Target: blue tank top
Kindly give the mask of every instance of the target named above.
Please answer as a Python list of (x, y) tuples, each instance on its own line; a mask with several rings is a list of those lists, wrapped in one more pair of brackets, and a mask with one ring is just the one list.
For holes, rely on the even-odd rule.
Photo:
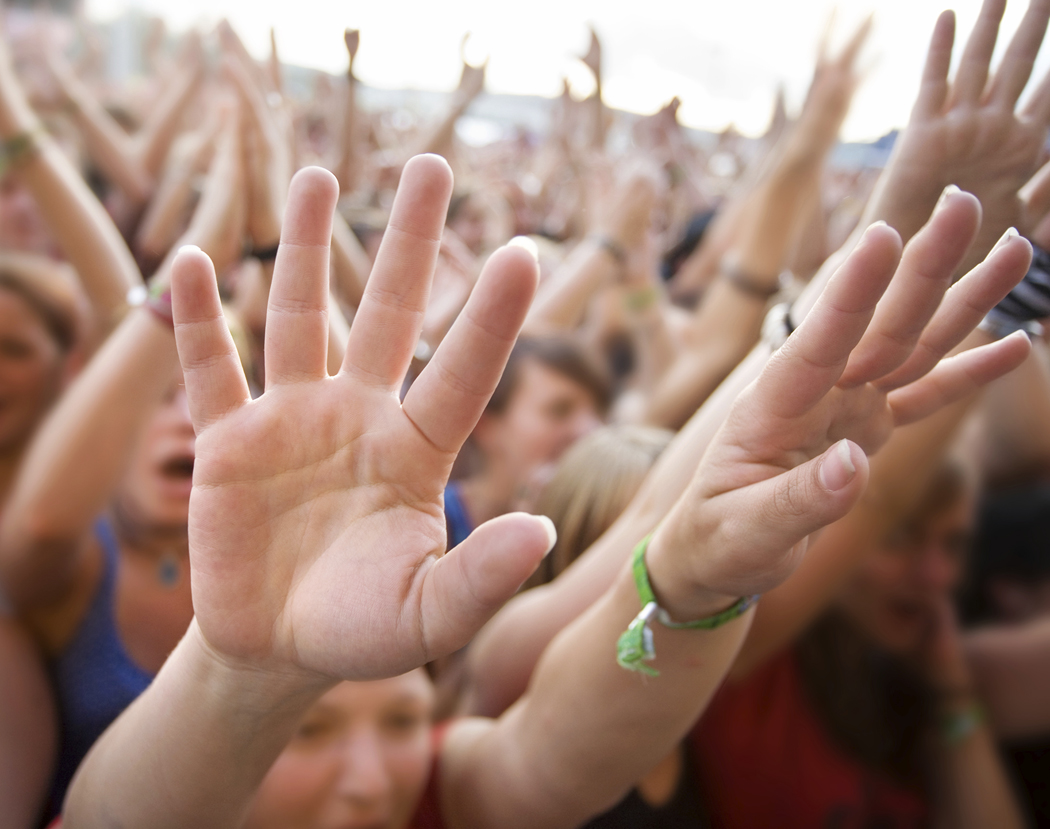
[(444, 492), (444, 503), (447, 534), (447, 548), (450, 550), (465, 540), (474, 529), (461, 497), (458, 483), (448, 483)]
[(95, 532), (104, 554), (103, 575), (86, 613), (70, 642), (52, 663), (52, 672), (61, 720), (61, 742), (56, 772), (49, 803), (49, 819), (59, 813), (67, 789), (77, 768), (93, 744), (104, 731), (149, 685), (154, 677), (135, 664), (125, 650), (116, 626), (115, 613), (115, 593), (119, 562), (119, 548), (113, 531), (105, 517), (95, 523)]

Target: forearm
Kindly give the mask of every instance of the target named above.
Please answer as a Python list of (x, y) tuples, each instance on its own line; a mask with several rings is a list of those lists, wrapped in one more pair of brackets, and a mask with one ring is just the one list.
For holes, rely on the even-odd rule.
[(153, 184), (147, 172), (138, 161), (133, 141), (112, 118), (82, 84), (75, 80), (66, 81), (66, 93), (75, 108), (76, 120), (91, 158), (105, 176), (135, 204), (145, 204), (149, 199)]
[(1050, 360), (1044, 343), (1035, 341), (1031, 353), (1022, 366), (994, 383), (984, 397), (982, 407), (985, 443), (983, 459), (986, 475), (993, 480), (1004, 481), (1039, 478), (1050, 471)]
[(180, 120), (187, 106), (197, 91), (201, 76), (199, 68), (195, 66), (180, 73), (168, 86), (150, 115), (140, 134), (136, 136), (137, 151), (136, 158), (143, 171), (150, 177), (156, 177), (163, 164), (173, 140), (178, 130)]
[(71, 829), (117, 829), (137, 827), (232, 827), (240, 825), (257, 787), (290, 738), (303, 715), (325, 688), (306, 686), (296, 677), (281, 678), (258, 671), (237, 670), (210, 654), (195, 621), (148, 689), (109, 727), (84, 760), (70, 788), (64, 808), (63, 825)]
[(331, 264), (335, 289), (342, 300), (355, 308), (359, 306), (371, 269), (371, 263), (367, 254), (358, 241), (353, 231), (337, 211), (334, 216), (331, 252)]
[(172, 383), (178, 363), (173, 334), (148, 311), (141, 308), (129, 314), (101, 348), (34, 437), (0, 527), (0, 546), (6, 583), (16, 599), (28, 601), (51, 590), (67, 575), (79, 542), (113, 494), (141, 427)]
[(757, 376), (769, 356), (768, 347), (760, 346), (749, 356), (704, 405), (663, 452), (632, 501), (618, 520), (553, 583), (515, 597), (481, 630), (469, 652), (466, 712), (497, 716), (524, 692), (538, 659), (552, 639), (610, 588), (637, 541), (648, 533), (664, 518), (689, 484), (703, 454), (741, 390)]
[[(712, 631), (671, 630), (658, 625), (654, 629), (659, 677), (649, 679), (620, 668), (615, 659), (615, 642), (641, 608), (629, 568), (623, 567), (612, 590), (558, 636), (544, 655), (526, 695), (490, 729), (466, 727), (460, 736), (450, 733), (442, 767), (444, 802), (452, 805), (449, 827), (576, 827), (593, 815), (612, 806), (681, 740), (715, 692), (746, 632), (749, 614)], [(457, 763), (455, 757), (469, 754), (470, 760)]]
[(191, 159), (187, 159), (166, 171), (139, 225), (135, 241), (138, 254), (155, 263), (163, 259), (181, 232), (188, 215), (193, 189), (194, 166)]
[(975, 630), (964, 635), (963, 644), (967, 662), (979, 697), (985, 705), (991, 728), (999, 739), (1025, 739), (1043, 736), (1050, 732), (1050, 653), (1050, 619), (1044, 617), (1022, 625), (998, 626)]
[[(19, 174), (31, 192), (51, 231), (78, 274), (91, 300), (100, 326), (106, 330), (117, 321), (116, 316), (125, 306), (128, 289), (142, 283), (142, 277), (123, 239), (109, 216), (55, 142), (45, 134), (37, 137), (38, 151), (29, 155), (18, 167)], [(0, 137), (7, 140), (39, 130), (39, 121), (24, 101), (13, 101), (0, 108)]]
[(340, 186), (340, 193), (345, 194), (351, 192), (355, 187), (358, 175), (358, 160), (356, 151), (355, 134), (357, 123), (356, 101), (357, 81), (351, 72), (348, 72), (342, 127), (339, 136), (339, 154), (334, 171)]
[(934, 825), (946, 829), (984, 829), (988, 827), (1007, 829), (1024, 827), (1025, 823), (1000, 760), (998, 749), (989, 728), (982, 724), (959, 741), (942, 743), (935, 754), (934, 767)]
[(727, 265), (756, 285), (757, 292), (746, 291), (726, 279), (717, 280), (706, 291), (692, 323), (688, 345), (650, 397), (644, 419), (647, 424), (676, 428), (686, 420), (746, 354), (758, 339), (767, 307), (767, 300), (762, 291), (775, 291), (794, 242), (801, 228), (802, 207), (816, 186), (824, 159), (821, 155), (813, 162), (776, 168), (750, 201), (740, 220), (737, 238), (726, 255)]
[(523, 330), (527, 334), (539, 334), (570, 330), (578, 326), (592, 298), (599, 289), (613, 280), (620, 265), (612, 255), (595, 240), (586, 240), (580, 244), (541, 286), (526, 319)]
[(469, 105), (469, 101), (464, 102), (456, 95), (448, 112), (438, 124), (429, 132), (416, 150), (412, 152), (410, 157), (420, 154), (436, 154), (447, 158), (451, 156), (453, 149), (453, 142), (456, 124)]

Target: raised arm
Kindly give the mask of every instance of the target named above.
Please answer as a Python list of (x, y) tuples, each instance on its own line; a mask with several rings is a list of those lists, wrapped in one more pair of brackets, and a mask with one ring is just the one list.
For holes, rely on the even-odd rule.
[(126, 307), (128, 290), (142, 284), (142, 277), (128, 248), (109, 216), (55, 142), (48, 136), (27, 102), (24, 92), (14, 74), (6, 48), (0, 43), (0, 137), (10, 146), (23, 146), (16, 163), (18, 174), (30, 189), (45, 218), (52, 233), (76, 271), (92, 303), (97, 325), (105, 333), (115, 324)]
[[(67, 587), (79, 563), (80, 542), (113, 493), (140, 429), (173, 382), (178, 365), (171, 328), (149, 310), (142, 307), (128, 314), (57, 405), (33, 439), (0, 527), (0, 562), (5, 586), (19, 603), (30, 604), (50, 598)], [(210, 251), (223, 266), (239, 253), (243, 210), (239, 206), (243, 191), (239, 135), (234, 118), (228, 123), (194, 219), (181, 241)], [(159, 290), (163, 290), (171, 262), (158, 273)]]
[[(341, 373), (331, 378), (325, 370), (328, 223), (337, 185), (327, 172), (303, 171), (295, 182), (282, 238), (293, 242), (278, 262), (270, 302), (266, 393), (252, 402), (221, 316), (210, 264), (196, 252), (181, 256), (174, 273), (176, 329), (199, 444), (189, 527), (196, 621), (151, 688), (110, 728), (81, 768), (67, 804), (68, 825), (226, 825), (236, 820), (307, 706), (338, 678), (361, 679), (396, 674), (462, 645), (534, 567), (552, 540), (545, 519), (515, 513), (487, 523), (445, 556), (441, 492), (457, 449), (469, 433), (497, 379), (534, 287), (537, 266), (521, 249), (503, 248), (491, 258), (463, 315), (401, 404), (396, 393), (412, 356), (451, 182), (444, 164), (424, 158), (407, 166), (386, 239), (353, 329)], [(523, 705), (494, 725), (465, 721), (453, 727), (442, 755), (444, 812), (453, 827), (570, 826), (611, 803), (687, 731), (728, 665), (746, 630), (747, 611), (736, 597), (766, 591), (786, 577), (802, 557), (806, 535), (849, 511), (868, 477), (864, 445), (875, 446), (904, 405), (910, 417), (925, 415), (931, 387), (955, 389), (965, 372), (956, 362), (888, 396), (862, 383), (857, 393), (836, 384), (851, 362), (897, 363), (901, 355), (865, 344), (863, 336), (897, 264), (900, 243), (892, 231), (876, 227), (838, 274), (799, 331), (738, 400), (689, 485), (643, 554), (653, 591), (671, 619), (691, 620), (733, 607), (732, 620), (709, 632), (656, 630), (659, 677), (646, 681), (616, 665), (616, 636), (641, 609), (635, 579), (624, 567), (613, 591), (556, 641)], [(973, 354), (994, 375), (1024, 358), (1027, 341), (1013, 338)], [(639, 663), (621, 646), (624, 665)], [(538, 716), (552, 727), (535, 729)]]
[[(556, 581), (515, 598), (479, 636), (470, 651), (471, 680), (468, 687), (467, 712), (498, 714), (522, 693), (540, 654), (554, 635), (607, 589), (638, 536), (646, 534), (661, 520), (686, 486), (689, 473), (721, 424), (737, 395), (761, 370), (769, 350), (761, 343), (698, 411), (659, 460), (631, 504), (609, 530)], [(978, 209), (973, 198), (964, 194), (949, 194), (924, 230), (909, 245), (902, 258), (899, 274), (872, 324), (866, 347), (870, 348), (878, 330), (900, 340), (900, 352), (916, 348), (907, 371), (928, 371), (934, 361), (954, 349), (990, 308), (1010, 290), (1027, 260), (1028, 245), (1014, 236), (985, 263), (948, 292), (939, 311), (935, 304), (909, 306), (911, 299), (927, 293), (931, 285), (917, 274), (933, 271), (939, 292), (944, 292), (968, 240), (976, 230)], [(815, 562), (833, 527), (824, 531), (799, 571), (779, 590), (783, 592), (805, 580), (805, 573), (826, 573)], [(966, 382), (980, 386), (993, 379), (982, 370), (977, 350), (957, 359), (955, 364), (974, 375)], [(757, 619), (776, 617), (765, 605), (771, 603), (784, 608), (792, 620), (813, 611), (814, 602), (797, 607), (774, 599), (776, 591), (764, 602)], [(886, 373), (887, 389), (910, 375)], [(987, 341), (978, 334), (965, 345), (971, 348)], [(954, 389), (960, 397), (973, 387), (963, 385)], [(777, 623), (763, 627), (779, 638)], [(881, 451), (873, 460), (875, 470), (883, 460)], [(914, 419), (909, 416), (898, 421), (900, 425)], [(756, 647), (749, 638), (747, 648)]]
[(73, 112), (89, 155), (104, 176), (136, 206), (143, 206), (150, 198), (154, 183), (135, 150), (134, 140), (104, 108), (89, 88), (77, 76), (64, 57), (54, 52), (46, 52), (44, 57), (58, 86)]
[(744, 205), (736, 237), (719, 267), (721, 277), (708, 287), (687, 331), (685, 346), (649, 398), (641, 419), (648, 424), (678, 429), (756, 343), (769, 299), (779, 291), (779, 278), (804, 225), (812, 202), (819, 201), (820, 182), (826, 159), (834, 145), (858, 81), (855, 64), (870, 27), (870, 19), (856, 33), (842, 53), (833, 59), (821, 53), (807, 100), (799, 120), (791, 126), (774, 153), (772, 164)]
[(355, 29), (345, 29), (344, 40), (348, 54), (348, 63), (346, 75), (345, 101), (338, 143), (338, 154), (333, 171), (340, 185), (340, 193), (345, 194), (351, 192), (355, 187), (360, 176), (359, 163), (356, 144), (356, 133), (358, 126), (356, 101), (357, 97), (357, 79), (354, 74), (353, 65), (360, 43), (360, 31)]

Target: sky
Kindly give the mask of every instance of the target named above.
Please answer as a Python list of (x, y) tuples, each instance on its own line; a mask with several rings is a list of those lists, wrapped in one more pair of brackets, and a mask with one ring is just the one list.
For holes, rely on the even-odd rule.
[[(269, 26), (275, 26), (281, 60), (334, 72), (345, 71), (344, 27), (361, 29), (361, 45), (354, 69), (365, 84), (382, 88), (452, 89), (458, 80), (461, 38), (470, 31), (466, 57), (474, 63), (489, 57), (487, 88), (493, 92), (554, 96), (567, 76), (580, 96), (590, 91), (588, 73), (573, 57), (586, 51), (591, 24), (601, 37), (604, 51), (604, 97), (609, 106), (641, 113), (652, 112), (676, 95), (681, 99), (680, 121), (696, 128), (718, 130), (732, 123), (748, 135), (762, 132), (769, 118), (777, 86), (785, 86), (791, 112), (799, 106), (810, 79), (820, 37), (833, 7), (837, 6), (832, 38), (833, 50), (873, 10), (876, 23), (861, 61), (868, 71), (843, 130), (846, 140), (872, 139), (906, 123), (933, 23), (943, 8), (954, 8), (958, 18), (956, 56), (978, 13), (980, 0), (730, 0), (635, 0), (531, 0), (527, 4), (488, 0), (371, 0), (86, 0), (87, 14), (106, 21), (133, 7), (164, 18), (174, 33), (193, 25), (208, 27), (224, 15), (232, 22), (251, 52), (260, 58), (269, 52)], [(1013, 34), (1026, 8), (1023, 0), (1009, 0), (1001, 32)], [(1050, 69), (1050, 48), (1044, 47), (1036, 66), (1036, 78)], [(1008, 39), (1001, 33), (996, 55), (1002, 52)]]

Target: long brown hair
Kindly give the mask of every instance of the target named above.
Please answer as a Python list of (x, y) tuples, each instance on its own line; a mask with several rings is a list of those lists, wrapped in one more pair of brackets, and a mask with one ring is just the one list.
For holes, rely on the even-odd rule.
[(629, 503), (653, 465), (674, 435), (670, 431), (642, 426), (613, 426), (600, 428), (579, 441), (565, 453), (554, 475), (544, 488), (537, 503), (536, 512), (548, 516), (554, 522), (558, 535), (556, 545), (526, 586), (530, 587), (549, 582), (563, 571), (607, 530)]

